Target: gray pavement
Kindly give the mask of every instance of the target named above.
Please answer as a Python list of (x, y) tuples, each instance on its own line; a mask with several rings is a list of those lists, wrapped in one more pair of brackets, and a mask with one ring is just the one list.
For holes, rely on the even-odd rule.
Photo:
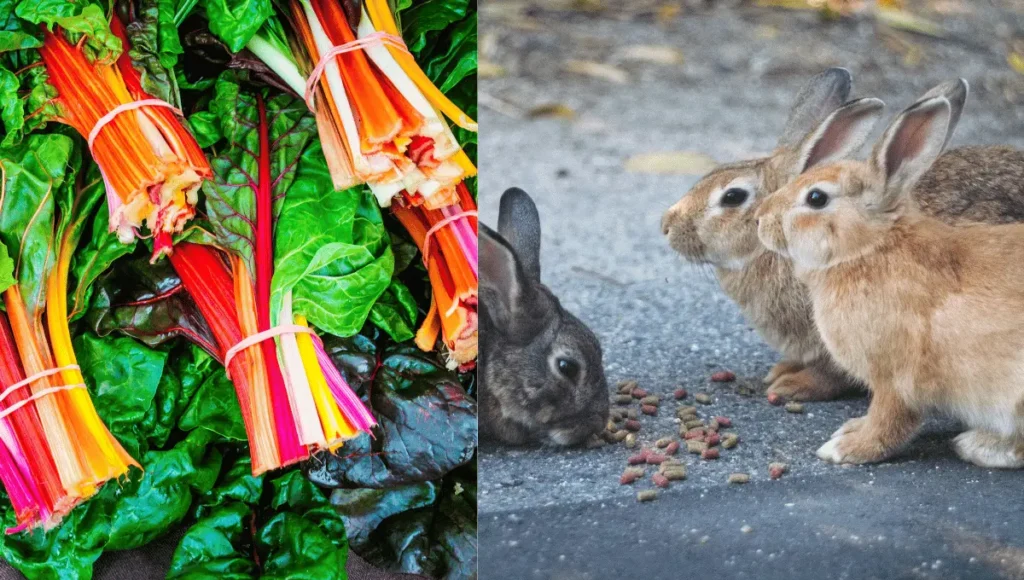
[[(715, 462), (684, 456), (689, 475), (648, 504), (637, 504), (634, 493), (652, 484), (618, 485), (629, 451), (620, 445), (587, 450), (511, 449), (486, 444), (479, 449), (481, 578), (680, 578), (700, 576), (778, 578), (1024, 578), (1024, 473), (988, 471), (959, 463), (948, 446), (958, 426), (937, 420), (897, 461), (873, 467), (834, 467), (818, 461), (812, 453), (845, 419), (863, 414), (867, 401), (858, 398), (808, 405), (801, 415), (766, 404), (760, 379), (776, 359), (719, 289), (710, 272), (689, 266), (669, 249), (658, 228), (662, 212), (688, 190), (698, 176), (627, 173), (622, 165), (631, 155), (655, 151), (695, 151), (725, 162), (768, 152), (783, 125), (789, 102), (806, 78), (828, 66), (846, 66), (854, 72), (854, 95), (883, 97), (893, 113), (945, 78), (964, 76), (972, 83), (972, 94), (953, 145), (1007, 142), (1024, 148), (1024, 77), (1005, 64), (1011, 39), (1024, 36), (1020, 2), (968, 2), (969, 13), (937, 15), (952, 37), (942, 40), (878, 31), (871, 19), (823, 25), (814, 14), (743, 7), (692, 10), (664, 25), (643, 14), (582, 14), (545, 8), (545, 3), (488, 2), (481, 5), (481, 57), (501, 67), (501, 76), (481, 81), (481, 208), (483, 221), (495, 225), (498, 198), (505, 187), (518, 186), (533, 194), (543, 219), (542, 276), (567, 307), (591, 326), (603, 342), (608, 380), (635, 379), (650, 392), (666, 395), (679, 386), (714, 397), (701, 415), (729, 415), (742, 442)], [(627, 74), (625, 84), (564, 72), (569, 58), (613, 64)], [(642, 417), (641, 441), (648, 443), (676, 431), (670, 400), (657, 417)], [(629, 46), (673, 47), (684, 56), (682, 65), (629, 60)], [(531, 109), (558, 103), (575, 111), (574, 118), (530, 116)], [(773, 461), (787, 461), (791, 471), (779, 481), (769, 481), (767, 467)], [(710, 383), (709, 375), (720, 368), (736, 372), (736, 383)], [(730, 472), (750, 472), (753, 482), (742, 487), (725, 483)]]

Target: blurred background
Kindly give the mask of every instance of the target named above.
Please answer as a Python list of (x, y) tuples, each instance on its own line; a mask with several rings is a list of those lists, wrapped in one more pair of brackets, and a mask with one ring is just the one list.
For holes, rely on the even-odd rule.
[[(708, 271), (691, 268), (669, 248), (659, 228), (661, 214), (717, 163), (759, 156), (772, 151), (797, 91), (809, 77), (829, 66), (845, 66), (854, 73), (853, 97), (876, 96), (893, 115), (940, 81), (963, 76), (972, 84), (970, 97), (952, 146), (1002, 143), (1024, 147), (1024, 3), (1020, 0), (747, 0), (604, 1), (598, 0), (488, 0), (480, 5), (481, 219), (494, 226), (501, 191), (514, 185), (535, 198), (543, 219), (542, 276), (566, 307), (581, 317), (602, 339), (609, 384), (633, 378), (652, 393), (665, 394), (678, 387), (714, 396), (708, 412), (732, 417), (743, 443), (716, 462), (687, 461), (690, 474), (649, 504), (637, 504), (635, 487), (618, 485), (629, 451), (620, 445), (575, 450), (480, 448), (480, 577), (553, 578), (678, 577), (680, 561), (692, 572), (723, 572), (729, 577), (788, 578), (1024, 578), (1024, 523), (1000, 497), (1019, 493), (1021, 473), (985, 472), (954, 459), (948, 442), (957, 427), (936, 421), (898, 461), (880, 466), (848, 469), (824, 465), (812, 453), (842, 422), (865, 411), (863, 398), (811, 405), (799, 416), (766, 404), (760, 379), (777, 359), (744, 321)], [(643, 419), (642, 442), (675, 432), (670, 411)], [(779, 482), (768, 481), (767, 465), (775, 460), (789, 463), (791, 472)], [(709, 383), (711, 372), (729, 368), (739, 377), (734, 383)], [(751, 473), (751, 484), (731, 487), (725, 480), (733, 472)]]

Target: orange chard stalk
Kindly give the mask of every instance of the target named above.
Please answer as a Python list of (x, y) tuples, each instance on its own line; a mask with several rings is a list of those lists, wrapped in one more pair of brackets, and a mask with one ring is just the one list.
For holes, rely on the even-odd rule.
[[(478, 319), (477, 315), (478, 283), (475, 268), (450, 224), (436, 230), (430, 243), (427, 268), (432, 290), (432, 305), (423, 326), (417, 336), (417, 345), (424, 350), (431, 350), (439, 331), (442, 336), (451, 361), (457, 365), (468, 366), (477, 356)], [(391, 210), (409, 233), (422, 253), (425, 249), (428, 230), (446, 218), (445, 214), (438, 210), (429, 210), (422, 206), (414, 206), (403, 201), (394, 203)], [(470, 205), (466, 210), (475, 209), (475, 205)]]
[[(110, 214), (110, 226), (126, 244), (135, 238), (144, 224), (155, 237), (154, 259), (171, 251), (171, 238), (194, 216), (198, 189), (202, 181), (213, 176), (208, 163), (191, 135), (169, 109), (155, 106), (146, 106), (118, 114), (99, 131), (92, 146), (92, 153), (104, 177)], [(39, 49), (51, 83), (56, 90), (61, 122), (71, 126), (87, 139), (100, 120), (119, 106), (152, 97), (143, 91), (138, 73), (132, 68), (127, 51), (128, 44), (122, 23), (115, 17), (111, 24), (113, 32), (123, 39), (124, 50), (115, 64), (90, 63), (79, 48), (70, 44), (58, 29), (54, 32), (43, 29), (43, 46)]]

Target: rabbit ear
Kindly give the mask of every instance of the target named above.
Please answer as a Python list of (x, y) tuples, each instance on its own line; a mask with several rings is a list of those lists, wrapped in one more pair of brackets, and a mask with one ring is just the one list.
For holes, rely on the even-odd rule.
[(514, 250), (525, 274), (533, 281), (540, 282), (540, 247), (541, 239), (539, 214), (534, 202), (526, 192), (517, 188), (510, 188), (504, 192), (500, 201), (498, 231)]
[(922, 102), (937, 97), (944, 97), (949, 101), (951, 112), (943, 148), (947, 146), (953, 135), (957, 126), (969, 93), (969, 83), (964, 79), (960, 78), (952, 81), (948, 81), (933, 88), (920, 98), (917, 102)]
[(495, 302), (487, 301), (486, 306), (489, 313), (498, 325), (504, 328), (511, 326), (516, 314), (523, 309), (531, 286), (529, 281), (514, 250), (502, 236), (483, 223), (479, 223), (479, 283), (481, 290), (491, 297), (496, 298)]
[(849, 70), (837, 67), (828, 69), (812, 77), (799, 93), (793, 106), (778, 145), (785, 147), (794, 147), (825, 118), (847, 101), (852, 87), (852, 76)]
[(851, 102), (835, 110), (812, 132), (804, 140), (799, 149), (796, 171), (800, 174), (814, 166), (851, 155), (863, 146), (875, 124), (881, 116), (884, 104), (881, 100), (873, 98), (863, 98)]
[(941, 154), (947, 139), (948, 127), (952, 113), (950, 102), (944, 97), (940, 96), (917, 102), (899, 114), (883, 135), (872, 155), (872, 166), (885, 183), (883, 199), (876, 201), (880, 206), (887, 207), (904, 193), (909, 192), (917, 181), (931, 166), (937, 157)]

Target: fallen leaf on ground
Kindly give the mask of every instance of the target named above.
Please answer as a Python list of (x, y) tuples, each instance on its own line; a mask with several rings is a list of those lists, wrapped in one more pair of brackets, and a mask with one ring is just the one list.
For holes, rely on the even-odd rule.
[(622, 69), (608, 64), (591, 61), (575, 60), (570, 60), (565, 63), (564, 68), (567, 72), (596, 78), (618, 84), (625, 84), (629, 79), (628, 73)]
[(623, 60), (648, 62), (665, 65), (670, 65), (681, 64), (684, 60), (682, 52), (675, 48), (670, 46), (652, 45), (635, 45), (626, 47), (620, 51), (620, 56)]
[(570, 107), (561, 103), (547, 103), (532, 108), (527, 111), (527, 116), (533, 118), (556, 118), (571, 119), (576, 116), (576, 112)]
[(703, 153), (688, 151), (670, 151), (645, 153), (632, 156), (625, 163), (625, 169), (629, 172), (675, 175), (702, 175), (715, 168), (717, 164), (712, 158)]
[(877, 17), (878, 21), (888, 26), (896, 29), (937, 38), (945, 38), (946, 34), (940, 25), (923, 17), (918, 16), (903, 10), (896, 10), (880, 8), (877, 11)]
[(500, 78), (506, 75), (507, 71), (504, 67), (488, 60), (481, 59), (478, 63), (478, 78), (486, 79), (491, 78)]

